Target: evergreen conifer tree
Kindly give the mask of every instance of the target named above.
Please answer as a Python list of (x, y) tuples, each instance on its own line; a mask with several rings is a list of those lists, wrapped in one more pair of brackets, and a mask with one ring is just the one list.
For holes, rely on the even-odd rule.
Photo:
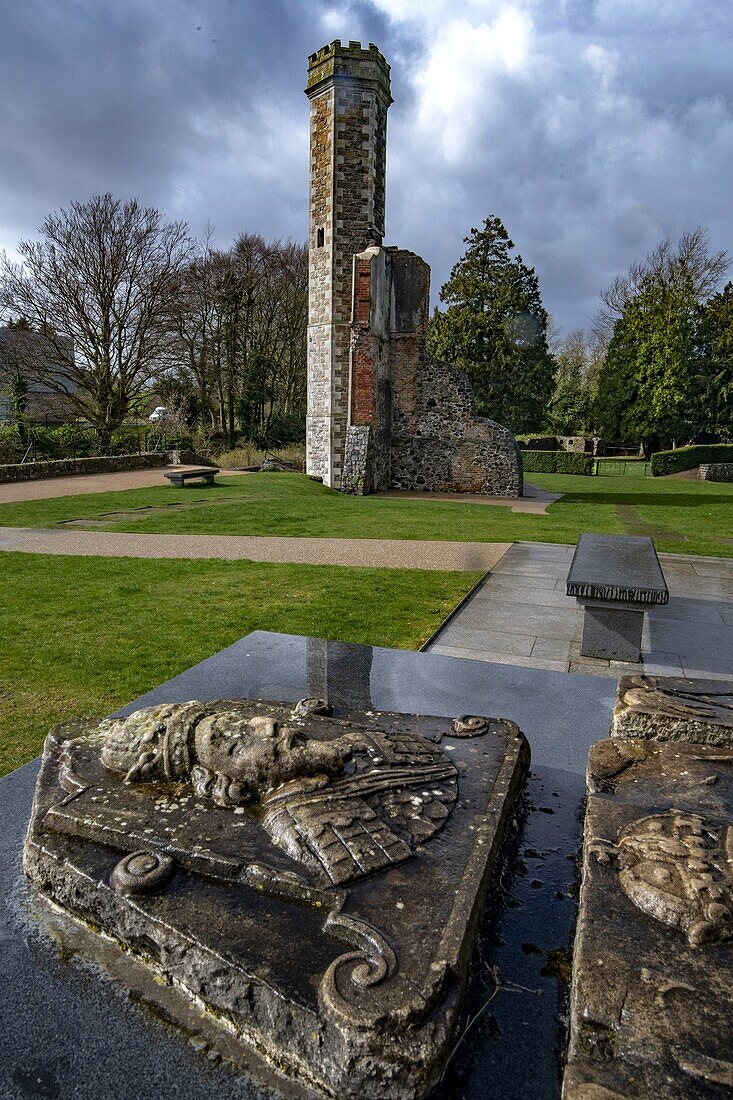
[(488, 217), (482, 229), (473, 228), (464, 242), (469, 246), (440, 291), (440, 300), (448, 307), (444, 312), (436, 309), (430, 323), (429, 349), (433, 355), (459, 367), (467, 373), (473, 385), (478, 412), (505, 425), (517, 434), (542, 428), (553, 387), (555, 367), (547, 342), (548, 316), (542, 304), (537, 276), (534, 269), (526, 266), (520, 255), (509, 255), (515, 247), (499, 217)]

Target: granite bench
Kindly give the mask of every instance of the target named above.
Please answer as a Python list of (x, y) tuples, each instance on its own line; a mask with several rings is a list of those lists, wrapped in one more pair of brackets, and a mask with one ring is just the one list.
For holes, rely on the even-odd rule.
[(583, 656), (630, 662), (640, 661), (644, 613), (653, 606), (667, 604), (669, 594), (652, 539), (648, 537), (582, 534), (575, 552), (566, 583), (566, 595), (573, 596), (584, 609), (581, 652)]
[(193, 479), (202, 478), (206, 484), (214, 484), (215, 476), (220, 472), (220, 468), (208, 467), (205, 468), (165, 472), (164, 475), (173, 487), (183, 487), (186, 480)]

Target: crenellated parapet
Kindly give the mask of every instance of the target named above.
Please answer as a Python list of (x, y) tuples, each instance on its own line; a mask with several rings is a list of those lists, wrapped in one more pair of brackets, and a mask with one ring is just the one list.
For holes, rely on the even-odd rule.
[(382, 92), (389, 105), (392, 101), (390, 90), (390, 67), (376, 45), (371, 43), (364, 49), (359, 41), (350, 41), (347, 46), (342, 45), (340, 40), (335, 40), (309, 56), (306, 92), (310, 96), (317, 94), (328, 80), (353, 79), (369, 83)]

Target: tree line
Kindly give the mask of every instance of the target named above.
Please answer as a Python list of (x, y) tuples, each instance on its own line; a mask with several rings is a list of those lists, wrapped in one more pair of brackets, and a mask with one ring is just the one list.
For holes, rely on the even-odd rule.
[(169, 422), (198, 428), (219, 436), (223, 445), (232, 445), (239, 435), (263, 444), (290, 441), (302, 432), (306, 399), (307, 249), (303, 244), (244, 233), (226, 251), (195, 242), (184, 222), (166, 222), (160, 212), (132, 200), (124, 202), (107, 193), (49, 215), (40, 227), (41, 240), (19, 242), (20, 262), (0, 259), (0, 307), (13, 337), (4, 341), (4, 359), (11, 366), (6, 379), (16, 411), (21, 411), (28, 381), (58, 395), (95, 428), (103, 449), (126, 419), (146, 414), (154, 397), (167, 409)]
[[(95, 426), (102, 447), (127, 419), (147, 413), (153, 397), (166, 407), (170, 422), (208, 433), (224, 448), (242, 437), (264, 447), (302, 440), (305, 420), (308, 256), (305, 244), (244, 233), (225, 251), (194, 241), (183, 222), (167, 222), (157, 210), (105, 194), (47, 216), (40, 229), (41, 240), (19, 242), (20, 263), (0, 260), (0, 309), (16, 334), (0, 348), (6, 365), (6, 384), (17, 412), (21, 412), (29, 379), (65, 396), (80, 416)], [(712, 252), (704, 229), (684, 233), (677, 245), (667, 239), (604, 290), (592, 328), (558, 339), (543, 303), (536, 271), (525, 264), (499, 217), (490, 216), (465, 239), (466, 249), (440, 291), (441, 304), (430, 319), (428, 343), (431, 353), (464, 369), (472, 380), (478, 411), (520, 433), (595, 434), (613, 442), (642, 443), (646, 450), (694, 440), (731, 440), (733, 432), (733, 283), (720, 287), (730, 263), (725, 252)]]
[(646, 452), (676, 443), (733, 439), (733, 283), (720, 287), (730, 263), (725, 252), (711, 252), (706, 231), (700, 228), (684, 233), (677, 244), (665, 239), (644, 260), (634, 263), (601, 294), (601, 304), (591, 328), (557, 339), (542, 303), (537, 273), (523, 262), (500, 219), (492, 216), (464, 240), (468, 247), (440, 292), (444, 310), (435, 309), (430, 326), (430, 347), (435, 355), (463, 367), (472, 378), (479, 412), (511, 427), (515, 433), (593, 434), (615, 442), (642, 443)]

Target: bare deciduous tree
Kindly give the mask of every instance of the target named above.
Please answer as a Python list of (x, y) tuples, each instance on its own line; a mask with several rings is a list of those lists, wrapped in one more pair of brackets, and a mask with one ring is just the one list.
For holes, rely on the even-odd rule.
[[(161, 367), (169, 351), (171, 310), (177, 276), (193, 256), (194, 247), (184, 222), (165, 223), (157, 209), (141, 207), (137, 200), (123, 202), (107, 193), (49, 215), (40, 228), (43, 240), (19, 242), (20, 263), (12, 263), (5, 254), (0, 261), (0, 304), (7, 315), (22, 316), (53, 345), (56, 355), (31, 357), (27, 366), (29, 377), (68, 399), (99, 433), (101, 449), (106, 450), (112, 432), (123, 422), (131, 407)], [(73, 341), (73, 357), (69, 355), (68, 338)]]
[(601, 293), (601, 305), (594, 320), (594, 336), (605, 345), (609, 341), (616, 321), (623, 315), (629, 303), (652, 283), (664, 285), (697, 303), (703, 302), (716, 290), (730, 265), (730, 261), (725, 251), (710, 254), (707, 229), (699, 227), (683, 233), (677, 245), (673, 245), (671, 238), (664, 238), (644, 260), (631, 263), (627, 274), (616, 276), (608, 288)]
[(238, 435), (267, 440), (274, 422), (283, 417), (298, 421), (305, 414), (307, 302), (307, 247), (291, 241), (267, 241), (259, 234), (243, 234), (228, 251), (213, 250), (207, 245), (203, 255), (189, 264), (178, 280), (178, 296), (172, 315), (171, 355), (174, 363), (165, 382), (192, 396), (201, 421), (208, 412), (232, 444)]

